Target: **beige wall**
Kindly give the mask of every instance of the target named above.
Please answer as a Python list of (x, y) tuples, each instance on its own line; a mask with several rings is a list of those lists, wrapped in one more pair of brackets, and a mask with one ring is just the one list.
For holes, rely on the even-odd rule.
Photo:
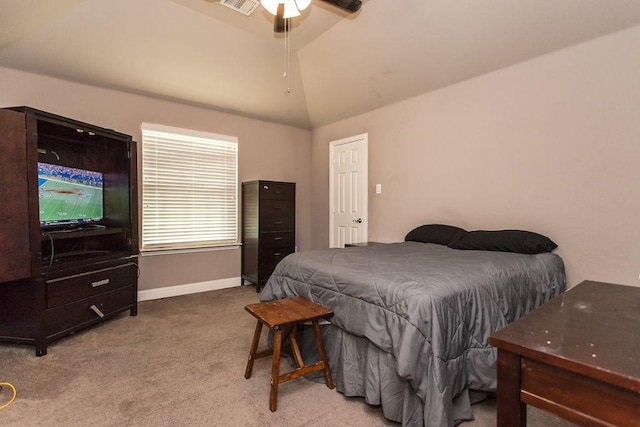
[[(296, 231), (298, 244), (301, 249), (310, 248), (310, 161), (311, 135), (309, 131), (141, 96), (87, 86), (0, 67), (0, 107), (25, 105), (130, 134), (136, 141), (141, 141), (141, 122), (148, 122), (236, 136), (239, 140), (239, 181), (258, 179), (292, 181), (297, 183)], [(140, 290), (240, 277), (240, 249), (235, 249), (173, 255), (151, 256), (140, 257), (141, 272), (139, 286)]]
[[(557, 52), (347, 120), (314, 130), (312, 153), (312, 240), (314, 248), (327, 247), (329, 242), (328, 169), (328, 141), (369, 132), (369, 241), (401, 241), (410, 229), (424, 223), (448, 223), (472, 229), (520, 228), (540, 232), (556, 241), (567, 268), (569, 287), (585, 279), (601, 280), (639, 286), (640, 258), (640, 46), (640, 26)], [(378, 195), (373, 190), (376, 183), (382, 183), (383, 193)]]
[[(328, 246), (328, 141), (367, 132), (369, 136), (369, 240), (400, 241), (409, 229), (426, 222), (453, 223), (471, 229), (523, 228), (546, 234), (559, 244), (558, 252), (565, 259), (570, 287), (587, 278), (640, 286), (640, 189), (638, 169), (640, 162), (640, 79), (640, 27), (636, 27), (427, 94), (363, 115), (314, 130), (312, 137), (308, 131), (146, 97), (81, 85), (0, 67), (0, 106), (26, 105), (125, 132), (140, 140), (140, 122), (150, 122), (238, 136), (240, 143), (240, 181), (262, 178), (297, 182), (297, 237), (301, 250)], [(140, 290), (235, 277), (240, 276), (240, 250), (231, 250), (141, 258)], [(383, 193), (377, 196), (373, 191), (375, 183), (383, 184)]]

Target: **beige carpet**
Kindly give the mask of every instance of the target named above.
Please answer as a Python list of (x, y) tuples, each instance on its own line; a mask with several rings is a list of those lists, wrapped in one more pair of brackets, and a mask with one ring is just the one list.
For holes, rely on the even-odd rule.
[[(247, 286), (140, 303), (137, 318), (122, 314), (107, 322), (49, 345), (47, 356), (36, 358), (33, 346), (0, 344), (0, 382), (8, 381), (17, 388), (17, 397), (13, 404), (0, 411), (0, 426), (154, 426), (177, 425), (212, 426), (399, 426), (384, 419), (378, 407), (367, 405), (362, 398), (348, 398), (324, 385), (301, 378), (280, 385), (277, 412), (271, 413), (268, 408), (270, 358), (256, 360), (252, 379), (244, 379), (246, 360), (255, 325), (254, 319), (244, 309), (244, 305), (258, 301), (254, 286)], [(462, 427), (495, 426), (495, 401), (490, 399), (474, 406), (475, 421), (463, 423)], [(530, 407), (528, 416), (530, 427), (565, 426), (573, 425)], [(0, 406), (12, 397), (9, 388), (5, 387), (0, 393)]]

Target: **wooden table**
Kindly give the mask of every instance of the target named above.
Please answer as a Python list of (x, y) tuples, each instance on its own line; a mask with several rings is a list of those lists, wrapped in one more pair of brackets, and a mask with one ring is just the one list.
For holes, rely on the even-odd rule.
[[(245, 309), (258, 320), (256, 326), (245, 373), (245, 378), (249, 379), (252, 375), (253, 365), (255, 360), (262, 357), (272, 356), (272, 367), (271, 386), (269, 406), (271, 412), (276, 412), (277, 406), (278, 384), (318, 371), (323, 371), (327, 387), (333, 390), (334, 386), (319, 324), (319, 320), (333, 316), (333, 311), (299, 296), (289, 298), (246, 305)], [(320, 357), (320, 361), (310, 365), (305, 365), (301, 355), (297, 334), (298, 326), (309, 321), (312, 325), (316, 343)], [(281, 352), (285, 338), (289, 337), (290, 344), (297, 367), (291, 371), (283, 374), (279, 372)], [(266, 349), (258, 353), (257, 349), (263, 324), (274, 332), (273, 349)]]
[(640, 426), (640, 287), (625, 286), (589, 281), (585, 281), (557, 297), (491, 336), (488, 343), (498, 348), (497, 426), (502, 427), (526, 426), (526, 405), (530, 404), (576, 423), (587, 426)]

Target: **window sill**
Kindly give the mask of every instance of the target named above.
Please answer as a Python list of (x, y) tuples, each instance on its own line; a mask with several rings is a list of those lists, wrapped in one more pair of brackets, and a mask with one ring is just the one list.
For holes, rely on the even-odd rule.
[(157, 249), (149, 250), (141, 250), (139, 255), (142, 257), (151, 256), (166, 255), (181, 254), (190, 253), (209, 252), (225, 250), (236, 250), (240, 248), (242, 244), (232, 244), (234, 245), (221, 246), (198, 248), (170, 249), (161, 250)]

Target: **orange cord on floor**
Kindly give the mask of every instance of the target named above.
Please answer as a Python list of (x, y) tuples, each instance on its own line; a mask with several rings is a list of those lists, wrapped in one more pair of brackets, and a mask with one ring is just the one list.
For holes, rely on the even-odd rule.
[(15, 399), (17, 394), (16, 389), (11, 383), (7, 382), (0, 382), (0, 389), (5, 386), (9, 387), (12, 391), (12, 396), (10, 400), (7, 403), (0, 405), (0, 410), (1, 410), (7, 407), (14, 402)]

